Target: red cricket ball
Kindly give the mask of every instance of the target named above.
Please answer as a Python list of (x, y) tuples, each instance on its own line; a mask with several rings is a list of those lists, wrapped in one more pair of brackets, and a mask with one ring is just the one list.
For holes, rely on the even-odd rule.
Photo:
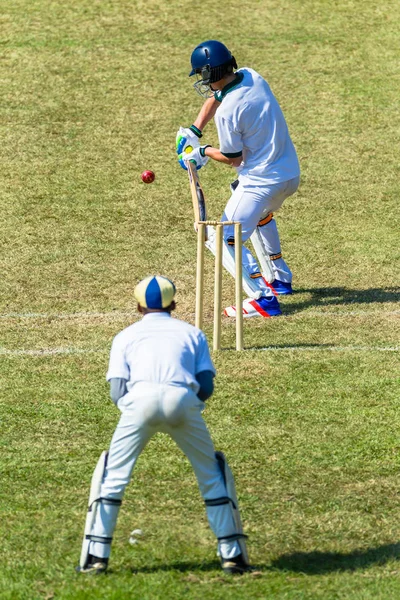
[(145, 170), (141, 175), (141, 178), (144, 183), (152, 183), (154, 180), (155, 179), (155, 175), (153, 171), (149, 170)]

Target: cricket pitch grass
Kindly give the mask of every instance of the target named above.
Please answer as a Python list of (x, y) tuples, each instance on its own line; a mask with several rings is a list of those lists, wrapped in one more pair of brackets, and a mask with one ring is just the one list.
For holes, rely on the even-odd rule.
[[(400, 79), (398, 48), (400, 17), (397, 2), (299, 0), (171, 2), (2, 0), (1, 14), (1, 266), (0, 529), (1, 536), (0, 593), (1, 600), (233, 599), (326, 600), (384, 600), (400, 598), (399, 451), (399, 174), (398, 148)], [(232, 579), (222, 574), (191, 466), (169, 439), (161, 434), (152, 440), (139, 462), (121, 508), (108, 576), (93, 578), (76, 575), (91, 475), (101, 451), (107, 448), (119, 415), (109, 398), (105, 378), (110, 344), (115, 333), (137, 318), (133, 298), (134, 283), (150, 273), (163, 273), (178, 285), (176, 316), (194, 322), (196, 242), (187, 176), (177, 165), (174, 144), (177, 127), (191, 124), (201, 104), (188, 79), (190, 53), (196, 44), (211, 37), (228, 44), (241, 66), (252, 66), (267, 78), (285, 113), (302, 165), (302, 186), (277, 215), (284, 255), (294, 271), (295, 295), (282, 299), (283, 317), (245, 321), (245, 352), (234, 351), (234, 322), (223, 320), (222, 350), (214, 356), (218, 372), (215, 396), (208, 402), (205, 417), (217, 448), (225, 452), (234, 473), (255, 573)], [(209, 164), (201, 173), (211, 218), (220, 218), (234, 173), (222, 165)], [(212, 334), (212, 257), (206, 256), (205, 332)], [(234, 282), (224, 273), (223, 303), (234, 302)], [(144, 169), (155, 170), (156, 182), (144, 186), (139, 176)], [(129, 545), (130, 531), (139, 528), (144, 532), (139, 544)], [(218, 141), (212, 124), (202, 138), (209, 144)]]

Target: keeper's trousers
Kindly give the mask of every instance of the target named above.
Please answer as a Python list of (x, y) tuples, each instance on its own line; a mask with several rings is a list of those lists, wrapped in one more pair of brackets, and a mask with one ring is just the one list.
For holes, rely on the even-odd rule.
[[(101, 498), (122, 500), (126, 486), (130, 480), (133, 469), (140, 454), (155, 432), (164, 432), (170, 435), (189, 460), (194, 470), (203, 499), (208, 500), (226, 497), (227, 492), (222, 475), (215, 457), (215, 450), (209, 433), (201, 414), (204, 405), (191, 388), (179, 385), (170, 385), (141, 382), (134, 385), (131, 391), (119, 400), (118, 407), (122, 413), (111, 442), (107, 464), (101, 488)], [(215, 506), (206, 506), (208, 520), (211, 528), (218, 539), (237, 534), (230, 504), (223, 504)], [(119, 505), (100, 503), (91, 535), (107, 538), (112, 538), (118, 516)], [(238, 541), (220, 541), (219, 552), (225, 558), (232, 558), (240, 553)], [(110, 555), (111, 543), (90, 542), (89, 553), (104, 558)]]

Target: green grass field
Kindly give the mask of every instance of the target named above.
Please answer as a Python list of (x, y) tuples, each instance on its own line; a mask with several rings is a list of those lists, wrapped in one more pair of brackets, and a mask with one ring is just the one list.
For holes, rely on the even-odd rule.
[[(329, 600), (392, 600), (400, 598), (399, 451), (399, 221), (400, 169), (398, 155), (400, 72), (398, 57), (399, 3), (352, 0), (253, 0), (192, 3), (129, 0), (2, 0), (0, 16), (1, 146), (1, 342), (0, 531), (1, 537), (0, 598), (5, 600), (230, 599)], [(223, 320), (223, 350), (214, 356), (219, 376), (205, 415), (217, 448), (225, 451), (235, 475), (255, 573), (232, 579), (221, 572), (191, 466), (166, 436), (155, 436), (140, 460), (121, 509), (108, 576), (101, 578), (80, 577), (73, 571), (79, 557), (90, 478), (100, 452), (107, 447), (119, 415), (109, 399), (105, 375), (112, 336), (137, 317), (132, 292), (137, 280), (156, 271), (175, 279), (178, 290), (176, 316), (193, 322), (196, 250), (190, 194), (185, 173), (178, 167), (174, 150), (176, 129), (193, 121), (201, 104), (188, 78), (190, 52), (197, 43), (208, 38), (219, 38), (231, 48), (241, 66), (251, 66), (266, 77), (281, 104), (301, 160), (302, 182), (299, 192), (287, 201), (277, 218), (285, 257), (293, 269), (296, 294), (282, 301), (283, 317), (245, 322), (245, 353), (234, 352), (234, 323)], [(211, 217), (219, 218), (228, 197), (231, 169), (211, 163), (201, 172)], [(207, 256), (206, 334), (212, 331), (212, 258)], [(233, 303), (234, 282), (224, 275), (224, 303)], [(139, 173), (151, 167), (157, 177), (153, 185), (143, 185)], [(131, 547), (128, 534), (137, 527), (145, 532), (140, 544)], [(206, 142), (217, 143), (213, 123), (204, 136)]]

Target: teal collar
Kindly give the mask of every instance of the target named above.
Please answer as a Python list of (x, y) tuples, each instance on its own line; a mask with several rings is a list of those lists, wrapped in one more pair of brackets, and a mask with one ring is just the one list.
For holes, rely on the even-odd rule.
[(222, 102), (223, 98), (231, 91), (242, 83), (244, 76), (245, 75), (241, 72), (237, 72), (234, 80), (225, 86), (222, 90), (215, 92), (215, 98), (220, 102)]

